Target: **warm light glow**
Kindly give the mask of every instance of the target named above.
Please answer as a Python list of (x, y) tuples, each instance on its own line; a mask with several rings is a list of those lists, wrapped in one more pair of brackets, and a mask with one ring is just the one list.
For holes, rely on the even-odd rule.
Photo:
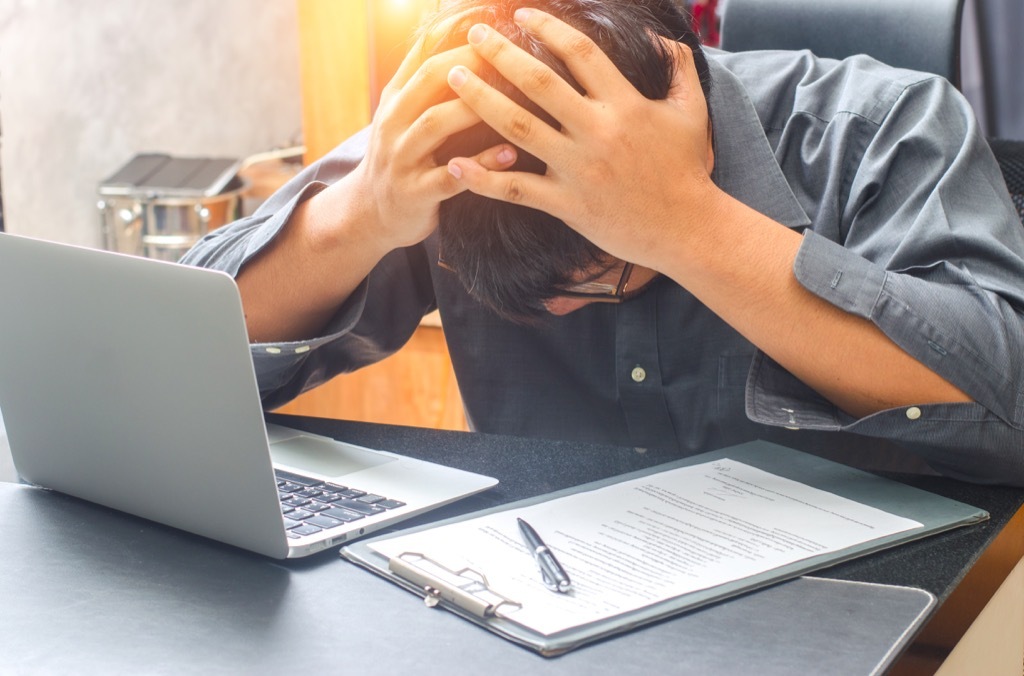
[(420, 9), (416, 6), (420, 3), (415, 0), (378, 0), (378, 4), (383, 5), (389, 10), (397, 13), (411, 10)]
[(300, 33), (304, 139), (307, 150), (305, 161), (309, 163), (321, 157), (343, 140), (369, 123), (372, 111), (376, 109), (381, 91), (393, 75), (410, 47), (415, 30), (429, 12), (436, 11), (440, 5), (439, 0), (298, 0)]
[(301, 59), (301, 78), (303, 98), (303, 132), (307, 153), (304, 160), (308, 163), (320, 158), (339, 143), (366, 125), (370, 119), (370, 102), (368, 0), (298, 0)]
[(371, 108), (375, 109), (379, 99), (380, 92), (394, 74), (411, 45), (416, 29), (428, 14), (438, 9), (438, 0), (368, 0), (367, 4), (370, 22), (370, 66)]
[(373, 19), (373, 31), (389, 33), (389, 35), (402, 34), (406, 36), (411, 35), (412, 30), (430, 13), (436, 10), (438, 5), (437, 0), (369, 0), (369, 9)]

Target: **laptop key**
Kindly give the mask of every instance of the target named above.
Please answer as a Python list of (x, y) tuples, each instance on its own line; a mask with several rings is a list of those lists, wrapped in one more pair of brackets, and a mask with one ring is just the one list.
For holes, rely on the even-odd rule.
[(275, 473), (278, 478), (307, 487), (320, 486), (325, 482), (310, 477), (304, 476), (283, 470), (275, 469)]
[(366, 515), (372, 515), (387, 511), (384, 509), (377, 506), (359, 502), (355, 500), (347, 499), (344, 499), (333, 502), (334, 507), (341, 507)]
[(366, 518), (364, 514), (359, 513), (349, 510), (336, 507), (333, 507), (320, 513), (322, 514), (345, 522), (349, 522), (364, 518)]
[(356, 498), (359, 502), (362, 502), (368, 504), (373, 504), (385, 500), (384, 496), (373, 494), (367, 494), (360, 497)]
[(340, 496), (344, 498), (357, 498), (366, 495), (367, 492), (352, 488), (347, 488), (342, 490), (336, 490), (335, 492)]
[(406, 505), (406, 503), (397, 500), (389, 499), (385, 499), (375, 503), (373, 503), (377, 506), (382, 507), (385, 509), (395, 509)]
[(326, 529), (336, 527), (344, 523), (340, 520), (323, 516), (319, 514), (309, 518), (304, 523)]
[(290, 530), (298, 527), (304, 524), (300, 521), (292, 519), (287, 517), (283, 517), (284, 526), (286, 530)]
[(299, 525), (300, 526), (290, 530), (288, 532), (289, 535), (293, 534), (304, 535), (312, 535), (318, 533), (323, 529), (317, 527), (306, 524)]
[(302, 507), (310, 503), (310, 500), (296, 496), (289, 496), (288, 498), (281, 500), (282, 504), (294, 507)]

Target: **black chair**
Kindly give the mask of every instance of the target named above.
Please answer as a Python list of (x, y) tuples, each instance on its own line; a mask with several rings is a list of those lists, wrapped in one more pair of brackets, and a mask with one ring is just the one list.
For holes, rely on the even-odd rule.
[[(894, 66), (938, 74), (960, 87), (960, 40), (964, 0), (726, 0), (721, 13), (721, 48), (727, 51), (744, 51), (764, 49), (809, 50), (819, 56), (837, 58), (863, 53)], [(1024, 141), (990, 139), (990, 143), (999, 163), (1012, 198), (1024, 224)]]
[(1024, 224), (1024, 141), (1000, 139), (990, 139), (989, 143), (999, 164), (1012, 199)]
[(943, 75), (957, 87), (960, 83), (960, 37), (964, 0), (726, 0), (721, 12), (721, 48), (727, 51), (770, 49), (794, 50), (807, 49), (822, 57), (841, 58), (862, 52), (891, 65)]

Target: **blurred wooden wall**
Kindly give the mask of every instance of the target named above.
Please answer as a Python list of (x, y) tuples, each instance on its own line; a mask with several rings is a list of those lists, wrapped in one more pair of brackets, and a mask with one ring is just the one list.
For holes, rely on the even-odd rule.
[[(433, 5), (436, 0), (297, 0), (300, 37), (300, 58), (306, 164), (316, 160), (369, 122), (375, 93), (390, 77), (390, 70), (397, 66), (406, 41), (426, 5)], [(277, 410), (283, 413), (445, 429), (468, 429), (442, 329), (436, 321), (425, 321), (405, 347), (384, 361), (351, 374), (340, 376)], [(371, 23), (384, 20), (390, 22), (371, 30)]]

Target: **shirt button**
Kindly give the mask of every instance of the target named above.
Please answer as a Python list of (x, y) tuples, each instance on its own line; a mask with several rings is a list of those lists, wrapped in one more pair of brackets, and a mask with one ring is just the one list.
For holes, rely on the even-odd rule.
[(916, 420), (920, 418), (922, 414), (921, 409), (915, 406), (912, 406), (907, 409), (905, 413), (907, 418), (910, 420)]
[(646, 377), (646, 372), (641, 366), (635, 366), (631, 373), (632, 380), (637, 383), (640, 383), (644, 381)]

